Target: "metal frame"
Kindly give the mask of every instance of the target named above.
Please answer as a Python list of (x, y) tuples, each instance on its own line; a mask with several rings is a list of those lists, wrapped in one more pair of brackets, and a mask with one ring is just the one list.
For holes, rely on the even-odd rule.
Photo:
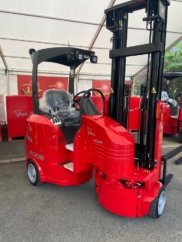
[[(165, 49), (165, 52), (169, 50), (179, 42), (182, 40), (182, 36), (180, 37), (169, 46)], [(136, 72), (133, 76), (134, 77), (138, 75), (144, 70), (146, 69), (147, 65), (143, 66), (140, 70)], [(168, 34), (168, 31), (167, 32)]]
[[(74, 95), (74, 85), (75, 73), (75, 69), (84, 62), (89, 59), (93, 56), (95, 52), (92, 51), (75, 48), (67, 47), (68, 48), (60, 47), (58, 48), (52, 48), (44, 49), (37, 51), (33, 50), (35, 49), (30, 49), (29, 52), (30, 53), (33, 65), (32, 78), (32, 87), (33, 103), (34, 113), (36, 114), (40, 114), (41, 112), (39, 109), (38, 89), (37, 84), (38, 80), (37, 79), (38, 69), (38, 65), (43, 62), (50, 62), (64, 65), (70, 67), (69, 83), (68, 88), (69, 92)], [(83, 54), (83, 58), (81, 60), (76, 58), (77, 53)]]
[(7, 95), (11, 94), (10, 93), (10, 89), (9, 78), (9, 68), (5, 57), (1, 46), (0, 47), (0, 55), (2, 59), (3, 63), (5, 67), (5, 70), (4, 70), (6, 73), (7, 79), (6, 77), (7, 85)]
[[(139, 155), (137, 158), (145, 161), (144, 167), (151, 169), (153, 169), (155, 164), (155, 153), (156, 109), (157, 101), (161, 99), (162, 77), (164, 58), (167, 21), (167, 15), (168, 5), (171, 3), (167, 0), (157, 0), (163, 2), (165, 14), (164, 19), (157, 17), (159, 13), (158, 2), (143, 0), (134, 0), (113, 7), (109, 9), (105, 10), (106, 16), (106, 28), (113, 32), (113, 46), (110, 52), (110, 58), (112, 58), (111, 90), (109, 108), (109, 116), (124, 126), (125, 124), (124, 102), (125, 96), (124, 88), (125, 78), (126, 56), (147, 54), (151, 55), (151, 61), (150, 80), (146, 85), (144, 96), (145, 100), (143, 104), (143, 115), (147, 115), (145, 113), (147, 110), (148, 116), (147, 121), (144, 117), (141, 119), (143, 123), (141, 123), (142, 129), (140, 132), (140, 143), (136, 144), (136, 150)], [(145, 19), (148, 23), (152, 21), (150, 32), (150, 36), (152, 36), (152, 41), (149, 39), (149, 44), (137, 46), (127, 47), (128, 16), (130, 12), (142, 9), (142, 8), (146, 8), (147, 16)], [(146, 134), (142, 130), (146, 128)], [(148, 95), (148, 101), (146, 101)]]
[[(106, 18), (105, 13), (104, 16), (103, 16), (101, 21), (96, 31), (90, 44), (88, 48), (88, 50), (91, 50), (93, 48), (94, 44), (98, 37), (101, 30), (104, 25)], [(110, 0), (110, 2), (108, 8), (112, 7), (114, 4), (116, 0)], [(78, 75), (80, 72), (82, 68), (84, 63), (78, 68), (78, 69), (76, 73)]]
[(1, 45), (0, 48), (0, 55), (1, 57), (6, 70), (9, 71), (9, 68), (4, 55)]

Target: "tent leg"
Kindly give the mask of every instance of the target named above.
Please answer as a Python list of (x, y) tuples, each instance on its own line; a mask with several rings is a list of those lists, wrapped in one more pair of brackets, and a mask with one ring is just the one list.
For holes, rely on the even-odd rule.
[(6, 79), (7, 89), (7, 94), (9, 97), (10, 93), (10, 89), (9, 76), (9, 71), (7, 71)]

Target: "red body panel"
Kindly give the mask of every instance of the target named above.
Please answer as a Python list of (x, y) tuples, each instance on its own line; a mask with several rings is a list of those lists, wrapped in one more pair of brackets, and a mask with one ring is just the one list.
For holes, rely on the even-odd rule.
[(102, 169), (103, 172), (114, 177), (118, 178), (122, 175), (127, 175), (133, 173), (134, 169), (134, 162), (133, 164), (134, 159), (135, 143), (134, 139), (122, 126), (115, 121), (106, 116), (100, 116), (90, 117), (86, 116), (88, 117), (83, 118), (83, 123), (86, 127), (86, 146), (87, 158), (88, 162), (92, 164), (98, 168)]
[(119, 181), (118, 180), (114, 182), (113, 180), (111, 181), (107, 179), (100, 178), (99, 181), (98, 197), (99, 201), (104, 208), (116, 214), (129, 217), (141, 217), (148, 214), (150, 206), (150, 204), (157, 195), (159, 190), (160, 189), (162, 185), (160, 182), (156, 182), (154, 186), (149, 190), (143, 187), (139, 189), (132, 189), (124, 187), (124, 185)]
[(128, 130), (139, 130), (139, 122), (140, 106), (141, 98), (137, 97), (130, 97), (129, 106), (128, 124)]
[[(139, 122), (140, 106), (141, 98), (137, 97), (130, 97), (129, 104), (128, 126), (128, 130), (139, 130)], [(93, 96), (91, 97), (100, 114), (103, 114), (103, 101), (101, 97), (99, 96)], [(109, 97), (105, 97), (105, 115), (109, 115)]]
[(89, 180), (92, 175), (92, 169), (86, 170), (85, 172), (77, 174), (66, 169), (61, 165), (64, 163), (70, 161), (70, 153), (73, 152), (68, 150), (64, 147), (67, 143), (61, 131), (58, 126), (52, 124), (49, 119), (43, 116), (37, 115), (31, 115), (27, 121), (26, 130), (27, 128), (26, 139), (26, 148), (27, 160), (33, 160), (36, 164), (39, 169), (40, 173), (40, 178), (42, 182), (50, 182), (56, 184), (65, 186), (72, 185), (78, 185)]
[[(63, 134), (60, 128), (52, 123), (46, 116), (32, 114), (27, 121), (26, 126), (27, 131), (26, 136), (26, 161), (33, 160), (37, 166), (40, 173), (40, 180), (44, 182), (50, 182), (56, 184), (65, 186), (72, 185), (78, 185), (89, 180), (92, 175), (93, 167), (95, 171), (95, 183), (99, 201), (103, 207), (112, 212), (119, 215), (131, 217), (141, 217), (148, 214), (151, 202), (155, 199), (162, 184), (159, 182), (162, 152), (163, 115), (163, 105), (160, 101), (157, 105), (157, 110), (156, 117), (157, 121), (156, 132), (156, 150), (155, 157), (157, 164), (153, 171), (139, 167), (134, 165), (135, 143), (133, 136), (118, 123), (107, 116), (103, 115), (92, 116), (82, 115), (82, 126), (75, 135), (73, 143), (73, 151), (67, 150), (65, 146), (67, 143)], [(66, 169), (63, 164), (70, 161), (73, 162), (73, 171)], [(141, 183), (139, 187), (136, 184)]]
[(156, 125), (155, 142), (155, 149), (154, 158), (157, 163), (156, 164), (154, 168), (155, 175), (153, 180), (150, 180), (150, 183), (154, 183), (161, 178), (161, 174), (162, 160), (162, 150), (163, 132), (163, 121), (165, 109), (165, 104), (161, 101), (160, 100), (157, 104), (156, 111)]
[(182, 129), (182, 103), (180, 103), (180, 108), (178, 116), (174, 117), (176, 116), (171, 116), (171, 110), (169, 106), (167, 106), (165, 107), (164, 120), (164, 134), (174, 135), (178, 134), (178, 130), (181, 129)]
[(182, 102), (180, 102), (180, 106), (179, 115), (179, 119), (178, 117), (179, 121), (179, 129), (182, 130)]

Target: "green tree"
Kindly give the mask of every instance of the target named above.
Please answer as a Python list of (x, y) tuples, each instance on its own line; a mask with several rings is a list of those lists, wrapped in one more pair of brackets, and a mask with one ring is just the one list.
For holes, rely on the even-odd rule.
[[(175, 46), (165, 53), (164, 70), (164, 72), (182, 72), (182, 43), (180, 40)], [(177, 100), (177, 94), (180, 92), (182, 92), (182, 77), (169, 81), (168, 86), (168, 93), (169, 97)], [(166, 84), (166, 80), (164, 80), (163, 83), (163, 88)]]
[(177, 44), (172, 48), (165, 53), (164, 70), (164, 72), (182, 72), (182, 42), (180, 42)]
[[(165, 53), (164, 68), (164, 72), (182, 72), (182, 41), (181, 41), (178, 43), (173, 47)], [(168, 94), (170, 98), (178, 100), (177, 99), (177, 94), (180, 92), (182, 92), (182, 78), (178, 78), (168, 82)], [(146, 83), (147, 68), (138, 75), (135, 77), (134, 88), (134, 95), (139, 95), (140, 93), (140, 88), (141, 84)], [(166, 79), (164, 79), (163, 82), (163, 90), (165, 90), (166, 84)]]

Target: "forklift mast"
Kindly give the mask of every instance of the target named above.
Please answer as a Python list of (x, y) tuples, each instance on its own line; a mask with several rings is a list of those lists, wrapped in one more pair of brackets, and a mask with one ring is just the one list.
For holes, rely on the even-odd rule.
[(32, 88), (33, 102), (33, 106), (34, 114), (41, 114), (39, 107), (38, 88), (37, 84), (38, 80), (37, 81), (38, 69), (38, 65), (43, 62), (50, 62), (64, 65), (70, 67), (69, 79), (68, 90), (74, 97), (74, 87), (75, 71), (78, 66), (88, 60), (89, 58), (91, 63), (97, 63), (97, 56), (94, 55), (95, 52), (92, 51), (75, 48), (69, 47), (58, 47), (56, 48), (52, 48), (44, 49), (37, 51), (34, 50), (36, 49), (31, 49), (30, 48), (29, 53), (31, 56), (32, 61), (33, 65), (32, 78)]
[[(141, 91), (143, 96), (143, 110), (141, 118), (141, 127), (143, 127), (140, 131), (140, 139), (138, 144), (136, 144), (136, 153), (139, 153), (139, 159), (145, 160), (147, 163), (146, 168), (153, 169), (155, 163), (154, 159), (156, 120), (156, 103), (161, 99), (162, 79), (164, 59), (166, 35), (168, 6), (170, 5), (170, 0), (134, 0), (121, 4), (117, 5), (105, 10), (106, 18), (106, 28), (113, 33), (112, 41), (113, 41), (112, 49), (109, 55), (112, 60), (111, 85), (111, 90), (109, 106), (109, 116), (121, 124), (126, 127), (125, 100), (126, 91), (125, 78), (126, 57), (147, 54), (151, 59), (151, 64), (149, 76), (150, 77)], [(127, 47), (127, 37), (129, 13), (140, 10), (145, 9), (147, 15), (143, 19), (146, 23), (146, 29), (150, 32), (149, 43), (136, 46)], [(148, 62), (148, 71), (149, 69), (149, 60)], [(146, 113), (148, 114), (148, 118), (146, 118)]]

